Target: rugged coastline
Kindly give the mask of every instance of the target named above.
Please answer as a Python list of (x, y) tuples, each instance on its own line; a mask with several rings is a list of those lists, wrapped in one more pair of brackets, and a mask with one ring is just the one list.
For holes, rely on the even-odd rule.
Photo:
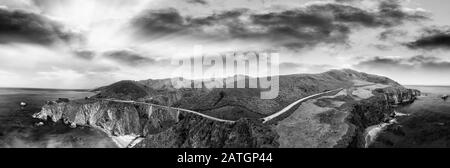
[[(45, 120), (49, 119), (55, 122), (60, 121), (73, 126), (88, 126), (100, 129), (112, 137), (131, 137), (128, 143), (135, 147), (198, 148), (245, 147), (251, 148), (272, 147), (366, 147), (365, 131), (368, 127), (390, 121), (395, 114), (394, 109), (397, 105), (413, 102), (421, 92), (417, 90), (407, 89), (389, 80), (378, 81), (373, 78), (363, 78), (365, 82), (361, 82), (361, 73), (345, 71), (345, 75), (359, 79), (352, 81), (353, 85), (333, 95), (327, 95), (312, 99), (300, 105), (300, 107), (291, 114), (274, 123), (263, 124), (261, 120), (254, 118), (241, 118), (232, 123), (219, 122), (197, 115), (180, 111), (163, 108), (157, 108), (143, 104), (107, 101), (100, 99), (79, 100), (67, 102), (51, 102), (44, 106), (41, 112), (34, 115), (34, 117)], [(306, 143), (289, 143), (290, 141), (304, 142)], [(289, 144), (295, 146), (285, 146)]]
[[(239, 120), (234, 123), (221, 122), (213, 120), (197, 115), (177, 110), (156, 107), (143, 104), (136, 104), (123, 102), (103, 101), (74, 101), (70, 102), (51, 103), (44, 106), (41, 112), (34, 115), (33, 117), (45, 120), (49, 119), (54, 122), (61, 121), (74, 127), (79, 126), (89, 126), (100, 129), (115, 139), (122, 139), (122, 137), (145, 137), (143, 143), (136, 143), (137, 147), (253, 147), (276, 146), (276, 144), (272, 144), (275, 135), (270, 135), (270, 131), (259, 121), (244, 119)], [(178, 136), (186, 133), (189, 137)], [(208, 135), (207, 141), (201, 141)], [(153, 141), (150, 139), (159, 139), (159, 141)], [(135, 139), (131, 139), (129, 143), (132, 143)], [(168, 141), (175, 141), (171, 143)], [(125, 145), (118, 145), (123, 147)]]
[(352, 143), (353, 147), (367, 147), (369, 142), (366, 141), (367, 135), (367, 131), (370, 131), (370, 128), (378, 128), (373, 126), (379, 125), (385, 127), (392, 123), (398, 115), (395, 110), (398, 106), (412, 103), (422, 94), (419, 90), (400, 88), (394, 88), (390, 87), (392, 88), (378, 89), (373, 92), (375, 96), (369, 99), (364, 100), (358, 103), (355, 107), (352, 112), (352, 116), (349, 118), (349, 122), (356, 125), (358, 138), (354, 138)]

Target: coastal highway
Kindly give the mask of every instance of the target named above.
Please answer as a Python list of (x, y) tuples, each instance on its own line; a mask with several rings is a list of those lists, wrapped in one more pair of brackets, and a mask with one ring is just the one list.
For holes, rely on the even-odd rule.
[[(124, 100), (106, 99), (102, 99), (100, 100), (107, 101), (125, 103), (139, 104), (143, 104), (156, 107), (164, 108), (181, 111), (189, 113), (196, 115), (212, 120), (231, 124), (235, 123), (235, 121), (221, 119), (207, 115), (206, 115), (202, 113), (190, 110), (159, 105), (143, 102), (130, 101)], [(266, 123), (274, 119), (287, 112), (291, 109), (297, 105), (301, 103), (309, 100), (315, 98), (331, 93), (336, 92), (343, 90), (343, 88), (333, 90), (324, 92), (312, 95), (298, 100), (282, 109), (282, 110), (275, 113), (262, 119), (263, 123)]]
[[(232, 124), (236, 123), (236, 121), (227, 120), (221, 119), (200, 113), (195, 111), (184, 109), (172, 107), (153, 104), (144, 102), (130, 101), (126, 100), (104, 99), (98, 99), (101, 101), (105, 101), (122, 103), (137, 104), (141, 104), (148, 105), (154, 107), (165, 108), (171, 110), (177, 110), (203, 117), (214, 121)], [(287, 112), (291, 109), (296, 107), (300, 104), (311, 99), (317, 98), (334, 92), (339, 92), (343, 90), (342, 88), (334, 90), (324, 92), (312, 95), (298, 100), (282, 109), (282, 110), (271, 115), (267, 117), (261, 119), (264, 124), (265, 124), (282, 115)], [(144, 139), (139, 136), (128, 135), (122, 136), (113, 136), (106, 132), (120, 148), (131, 148), (138, 143)]]
[(221, 119), (210, 116), (194, 111), (185, 109), (177, 108), (166, 106), (159, 105), (148, 103), (143, 102), (129, 101), (121, 100), (105, 99), (101, 99), (104, 101), (118, 102), (123, 103), (141, 104), (149, 105), (150, 106), (164, 108), (172, 110), (176, 110), (185, 112), (200, 116), (208, 119), (220, 122), (228, 123), (232, 124), (236, 122), (234, 121)]
[(329, 91), (316, 94), (300, 99), (293, 103), (289, 105), (280, 111), (264, 118), (262, 119), (263, 123), (267, 123), (272, 120), (278, 117), (287, 112), (291, 109), (297, 105), (301, 103), (309, 100), (312, 99), (323, 96), (324, 95), (335, 92), (339, 92), (339, 91), (343, 90), (343, 88), (339, 88), (339, 89)]

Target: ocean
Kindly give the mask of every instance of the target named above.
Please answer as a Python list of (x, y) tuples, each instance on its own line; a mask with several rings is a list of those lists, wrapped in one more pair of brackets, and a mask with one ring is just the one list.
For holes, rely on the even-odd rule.
[(450, 100), (444, 100), (440, 97), (444, 95), (450, 95), (450, 86), (405, 86), (408, 88), (417, 89), (422, 92), (422, 96), (417, 99), (414, 103), (399, 107), (396, 111), (400, 113), (406, 114), (406, 116), (399, 117), (396, 124), (391, 125), (381, 132), (375, 142), (369, 147), (378, 148), (446, 148), (450, 147)]
[[(45, 126), (36, 126), (40, 121), (31, 117), (35, 113), (40, 111), (42, 106), (49, 100), (55, 100), (59, 98), (80, 99), (93, 95), (92, 92), (72, 90), (37, 89), (5, 88), (0, 88), (0, 148), (113, 148), (117, 147), (113, 141), (102, 132), (91, 128), (85, 127), (71, 128), (62, 123), (44, 122)], [(26, 102), (28, 105), (24, 108), (19, 107), (20, 102)]]

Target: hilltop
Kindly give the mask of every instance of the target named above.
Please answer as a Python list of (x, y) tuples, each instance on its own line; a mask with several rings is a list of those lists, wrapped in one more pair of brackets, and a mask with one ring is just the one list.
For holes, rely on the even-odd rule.
[(98, 98), (112, 98), (126, 100), (135, 100), (137, 99), (146, 97), (155, 93), (149, 88), (147, 86), (134, 81), (121, 81), (110, 85), (92, 90), (99, 92), (98, 94), (93, 97)]

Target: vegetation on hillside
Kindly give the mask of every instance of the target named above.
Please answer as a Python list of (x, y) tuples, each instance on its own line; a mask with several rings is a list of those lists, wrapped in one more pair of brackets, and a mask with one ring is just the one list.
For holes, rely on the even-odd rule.
[[(319, 74), (302, 74), (279, 76), (279, 80), (280, 88), (278, 97), (271, 100), (264, 100), (260, 98), (260, 93), (265, 90), (259, 88), (257, 89), (248, 88), (240, 89), (225, 89), (221, 88), (209, 89), (204, 88), (200, 89), (189, 88), (179, 89), (175, 89), (171, 84), (170, 79), (156, 80), (130, 81), (122, 81), (106, 87), (99, 88), (100, 93), (95, 97), (100, 98), (113, 98), (129, 100), (137, 100), (151, 102), (157, 104), (172, 106), (188, 109), (200, 112), (216, 117), (225, 119), (236, 120), (240, 118), (260, 118), (272, 114), (277, 111), (299, 99), (317, 93), (340, 88), (346, 88), (354, 85), (354, 81), (364, 81), (374, 83), (386, 84), (393, 86), (400, 86), (398, 83), (388, 78), (345, 69), (346, 70), (334, 70)], [(250, 77), (239, 78), (248, 82)]]

